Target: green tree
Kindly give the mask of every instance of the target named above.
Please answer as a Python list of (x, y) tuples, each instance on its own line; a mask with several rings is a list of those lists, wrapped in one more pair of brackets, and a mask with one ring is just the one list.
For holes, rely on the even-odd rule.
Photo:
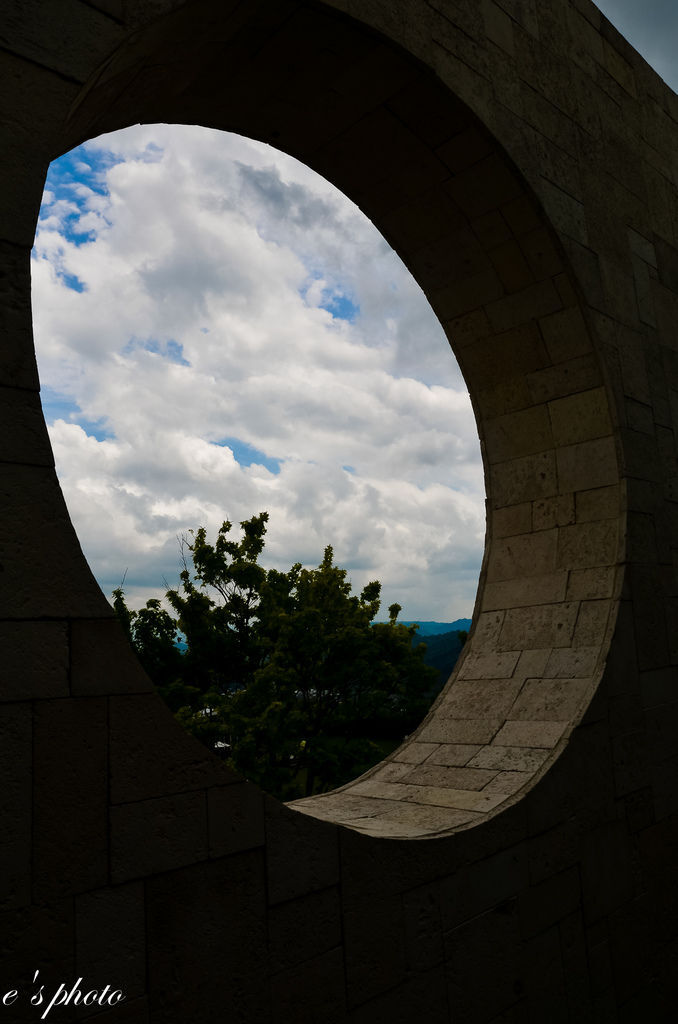
[[(306, 569), (297, 563), (286, 573), (260, 566), (268, 515), (263, 513), (241, 524), (242, 536), (238, 542), (230, 538), (232, 523), (224, 522), (213, 545), (202, 527), (184, 541), (181, 588), (166, 592), (176, 620), (154, 600), (139, 612), (128, 612), (121, 589), (116, 592), (116, 609), (152, 678), (160, 681), (160, 690), (180, 720), (206, 743), (224, 753), (235, 768), (284, 800), (324, 790), (349, 780), (383, 756), (384, 743), (394, 745), (418, 723), (428, 703), (437, 674), (423, 663), (425, 644), (413, 649), (414, 628), (398, 624), (399, 605), (391, 605), (388, 623), (372, 624), (380, 606), (380, 582), (373, 581), (353, 596), (346, 570), (334, 565), (333, 548), (327, 547), (318, 568)], [(142, 624), (164, 643), (180, 634), (185, 638), (185, 654), (179, 654), (179, 662), (151, 657)]]

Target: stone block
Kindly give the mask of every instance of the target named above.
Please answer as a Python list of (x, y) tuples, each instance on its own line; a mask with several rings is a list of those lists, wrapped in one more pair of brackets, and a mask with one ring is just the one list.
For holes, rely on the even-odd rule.
[(272, 905), (318, 890), (334, 887), (339, 881), (338, 829), (334, 825), (312, 819), (280, 804), (271, 797), (267, 797), (265, 802), (266, 816), (268, 901)]
[(136, 695), (116, 695), (110, 699), (110, 749), (111, 799), (114, 804), (141, 800), (238, 781), (238, 777), (178, 723), (160, 697), (154, 693)]
[(545, 673), (550, 678), (582, 679), (590, 677), (595, 671), (601, 648), (599, 644), (591, 646), (584, 646), (561, 649), (552, 651), (546, 666)]
[(576, 393), (598, 387), (600, 383), (600, 371), (593, 355), (582, 355), (532, 373), (527, 376), (527, 383), (533, 403), (547, 402)]
[(542, 676), (545, 672), (548, 661), (551, 654), (551, 648), (537, 649), (531, 650), (524, 650), (521, 654), (516, 668), (514, 672), (514, 678), (523, 680), (532, 677)]
[[(3, 181), (5, 186), (0, 197), (0, 217), (2, 241), (25, 247), (26, 262), (22, 265), (27, 269), (29, 252), (32, 245), (43, 187), (50, 160), (60, 145), (66, 150), (70, 147), (61, 134), (65, 116), (78, 91), (77, 84), (11, 52), (3, 42), (3, 88), (0, 115), (0, 150), (3, 154)], [(3, 359), (4, 367), (12, 364), (28, 371), (33, 379), (30, 388), (35, 386), (30, 307), (30, 279), (23, 278), (17, 304), (10, 312), (6, 323), (14, 329), (8, 337), (8, 351)], [(23, 386), (17, 379), (4, 381), (10, 385)]]
[(609, 601), (605, 600), (582, 601), (580, 607), (572, 643), (572, 647), (585, 646), (594, 646), (603, 642), (607, 635), (607, 627), (611, 610)]
[(472, 346), (481, 339), (486, 338), (493, 332), (484, 309), (475, 309), (468, 313), (443, 323), (447, 335), (457, 352)]
[(272, 974), (294, 967), (341, 946), (341, 909), (339, 892), (336, 886), (272, 907), (268, 917), (268, 937)]
[[(566, 568), (563, 564), (556, 566), (556, 555), (559, 538), (559, 531), (554, 529), (494, 541), (490, 553), (487, 574), (488, 582), (495, 582), (517, 578), (546, 575), (558, 568)], [(506, 675), (497, 671), (496, 675)], [(566, 529), (577, 529), (570, 527)]]
[(657, 543), (657, 538), (655, 530), (655, 519), (654, 515), (628, 511), (627, 516), (627, 527), (626, 546), (627, 558), (635, 563), (656, 564), (658, 560)]
[(469, 720), (443, 719), (433, 718), (425, 723), (417, 734), (417, 739), (426, 742), (432, 742), (438, 744), (469, 745), (489, 743), (501, 725), (501, 721), (497, 719), (485, 720)]
[[(443, 808), (449, 808), (479, 812), (492, 810), (504, 801), (504, 795), (488, 794), (481, 791), (448, 788), (443, 786), (419, 785), (400, 783), (384, 783), (371, 780), (354, 783), (353, 792), (378, 799), (409, 802)], [(444, 816), (440, 821), (444, 825)]]
[(111, 859), (111, 876), (115, 884), (168, 871), (207, 859), (208, 851), (206, 796), (203, 790), (113, 806), (110, 812)]
[(574, 602), (562, 603), (554, 605), (539, 605), (507, 610), (499, 639), (498, 650), (515, 650), (521, 647), (534, 649), (570, 646), (579, 608), (578, 604)]
[(495, 776), (496, 772), (492, 770), (437, 765), (437, 764), (428, 763), (412, 769), (400, 780), (406, 784), (439, 787), (448, 787), (452, 789), (478, 791), (484, 788)]
[(265, 845), (263, 795), (258, 788), (249, 783), (237, 783), (210, 788), (207, 793), (208, 810), (209, 849), (211, 857), (228, 855), (252, 848)]
[(606, 70), (618, 83), (627, 93), (635, 98), (637, 94), (634, 77), (634, 69), (624, 58), (615, 47), (610, 44), (607, 39), (603, 39), (603, 64)]
[[(477, 155), (483, 145), (489, 149), (487, 138), (481, 138), (475, 129), (470, 129), (463, 137), (459, 137), (437, 152), (454, 173), (447, 186), (449, 193), (460, 208), (471, 218), (476, 218), (487, 212), (500, 207), (523, 194), (523, 189), (510, 168), (496, 153), (491, 153), (478, 161)], [(475, 145), (476, 149), (475, 163), (470, 149)]]
[(498, 732), (495, 738), (496, 745), (502, 747), (554, 748), (565, 733), (566, 723), (558, 721), (538, 720), (528, 721), (507, 721)]
[(384, 782), (396, 782), (400, 781), (412, 771), (412, 766), (404, 763), (390, 761), (392, 762), (383, 762), (375, 768), (373, 776)]
[(573, 821), (564, 821), (531, 839), (528, 854), (530, 884), (536, 885), (573, 867), (579, 863), (581, 858), (580, 840)]
[(434, 751), (430, 753), (425, 762), (427, 764), (462, 767), (467, 764), (470, 760), (481, 748), (478, 744), (440, 744), (435, 746)]
[(558, 479), (564, 491), (581, 491), (615, 484), (619, 478), (619, 471), (614, 438), (607, 437), (559, 448), (556, 453)]
[(497, 641), (500, 634), (505, 615), (504, 611), (494, 611), (492, 612), (482, 612), (477, 618), (474, 625), (473, 634), (473, 644), (485, 650), (492, 650), (496, 649)]
[(34, 774), (33, 833), (34, 896), (39, 899), (87, 891), (105, 885), (108, 880), (108, 750), (106, 701), (102, 698), (84, 698), (77, 701), (64, 699), (37, 701), (34, 720)]
[(605, 389), (600, 387), (551, 401), (548, 405), (554, 440), (557, 445), (570, 445), (608, 435), (611, 429), (608, 401)]
[(553, 183), (542, 178), (540, 185), (540, 197), (553, 224), (562, 234), (585, 246), (589, 244), (587, 219), (585, 207), (581, 201)]
[(627, 396), (625, 398), (624, 405), (626, 413), (626, 422), (628, 427), (633, 430), (653, 436), (655, 433), (655, 423), (652, 406)]
[(519, 291), (490, 302), (486, 308), (490, 322), (497, 332), (506, 331), (545, 316), (562, 308), (562, 301), (552, 280), (544, 280), (531, 285)]
[(521, 504), (495, 509), (492, 514), (492, 535), (499, 538), (527, 533), (532, 530), (532, 504), (528, 501)]
[(546, 277), (553, 278), (562, 272), (562, 258), (556, 250), (552, 237), (544, 226), (540, 226), (529, 232), (520, 236), (519, 243), (529, 266), (536, 280), (541, 280)]
[(436, 716), (440, 718), (477, 719), (506, 716), (522, 684), (509, 678), (495, 679), (479, 676), (475, 678), (458, 678), (436, 709)]
[(678, 690), (678, 671), (675, 666), (642, 672), (639, 675), (639, 684), (641, 703), (644, 708), (655, 707), (673, 701)]
[(499, 210), (492, 210), (471, 221), (471, 227), (476, 237), (484, 248), (496, 246), (511, 239), (512, 233), (508, 223)]
[(490, 474), (490, 484), (488, 497), (493, 508), (499, 508), (558, 494), (555, 457), (553, 452), (543, 452), (538, 454), (514, 459), (492, 466)]
[(69, 692), (68, 670), (69, 652), (67, 624), (63, 622), (19, 621), (0, 622), (0, 645), (3, 651), (3, 663), (0, 669), (0, 701), (10, 701), (28, 698), (53, 698), (67, 696)]
[(144, 997), (123, 1003), (107, 1011), (97, 1013), (97, 1024), (150, 1024), (148, 999)]
[[(475, 406), (478, 412), (484, 417), (494, 417), (530, 407), (534, 404), (530, 395), (525, 377), (511, 374), (474, 392)], [(467, 371), (465, 354), (461, 353), (458, 357), (462, 370)]]
[(419, 742), (415, 740), (406, 744), (397, 750), (393, 757), (393, 761), (402, 762), (408, 764), (419, 764), (439, 750), (439, 744)]
[[(516, 1004), (516, 996), (523, 991), (522, 968), (517, 951), (520, 947), (520, 926), (515, 899), (508, 897), (492, 909), (457, 926), (445, 935), (445, 943), (449, 999), (461, 1020), (475, 1019), (486, 1021), (501, 1020), (501, 1012), (510, 1012), (510, 1008)], [(470, 987), (464, 980), (471, 976), (477, 963), (492, 964), (492, 984)]]
[(346, 817), (343, 823), (355, 830), (376, 839), (406, 839), (439, 837), (449, 834), (452, 830), (481, 820), (482, 814), (478, 811), (436, 805), (395, 800), (377, 799), (364, 797), (363, 800), (371, 805), (373, 813), (359, 817)]
[[(122, 28), (101, 12), (72, 0), (67, 0), (67, 8), (59, 12), (45, 11), (40, 4), (21, 4), (16, 0), (8, 0), (4, 29), (4, 38), (7, 48), (36, 64), (48, 67), (67, 78), (85, 80), (111, 50), (117, 46), (122, 37)], [(52, 42), (57, 36), (63, 41), (57, 49)]]
[(344, 960), (342, 949), (338, 948), (315, 956), (300, 966), (282, 971), (271, 978), (272, 1024), (341, 1024), (346, 1018), (346, 982)]
[(522, 933), (525, 938), (537, 935), (553, 925), (565, 920), (578, 909), (581, 901), (581, 887), (578, 868), (573, 867), (538, 884), (529, 886), (519, 896), (519, 907)]
[[(466, 657), (458, 674), (458, 680), (508, 680), (512, 674), (518, 660), (520, 651), (477, 653), (471, 651)], [(449, 694), (454, 694), (454, 686)], [(466, 696), (466, 687), (464, 691)]]
[(508, 295), (522, 290), (534, 282), (535, 276), (524, 255), (522, 249), (515, 240), (507, 240), (489, 250), (489, 257)]
[(528, 1007), (530, 1015), (534, 1020), (550, 1018), (554, 1024), (569, 1024), (569, 1013), (566, 1005), (561, 946), (558, 927), (554, 926), (537, 936), (526, 940), (524, 948), (526, 968), (525, 972)]
[(143, 885), (139, 881), (112, 888), (103, 889), (78, 896), (75, 902), (76, 952), (76, 974), (84, 978), (88, 989), (101, 990), (108, 984), (124, 993), (126, 1001), (145, 994), (146, 986), (146, 929)]
[[(94, 579), (84, 559), (68, 515), (54, 471), (46, 467), (5, 464), (3, 468), (2, 481), (0, 485), (0, 503), (6, 512), (11, 528), (3, 538), (3, 590), (0, 596), (0, 619), (52, 618), (60, 620), (84, 614), (91, 618), (110, 616), (110, 608)], [(40, 537), (41, 543), (36, 545), (36, 537)]]
[(503, 287), (495, 271), (490, 268), (471, 276), (447, 285), (432, 293), (431, 297), (433, 305), (438, 315), (443, 321), (455, 319), (464, 315), (500, 296), (503, 292)]
[(470, 228), (460, 223), (456, 228), (447, 232), (442, 236), (426, 243), (419, 248), (413, 261), (413, 269), (423, 268), (432, 288), (436, 289), (445, 288), (451, 281), (462, 282), (480, 275), (492, 272), (492, 265), (487, 255)]
[(491, 464), (542, 452), (553, 447), (553, 438), (547, 409), (543, 406), (536, 406), (532, 408), (511, 413), (485, 421), (485, 438), (488, 460)]
[(30, 239), (22, 247), (0, 239), (0, 333), (4, 340), (0, 357), (0, 384), (5, 388), (38, 389), (39, 385), (32, 334), (30, 264)]
[(572, 570), (569, 574), (566, 593), (567, 600), (588, 600), (611, 597), (615, 592), (617, 573), (615, 566), (601, 566), (599, 567)]
[(610, 565), (616, 561), (618, 536), (616, 520), (604, 520), (596, 523), (577, 524), (561, 528), (558, 537), (558, 545), (557, 568), (579, 569)]
[(502, 771), (533, 773), (539, 769), (551, 752), (547, 748), (537, 747), (527, 748), (521, 745), (507, 746), (494, 744), (483, 747), (468, 763), (469, 767), (492, 768)]
[(31, 902), (32, 772), (32, 710), (29, 702), (0, 707), (0, 769), (3, 781), (0, 791), (0, 814), (3, 824), (0, 834), (0, 858), (3, 868), (0, 878), (0, 912), (27, 905)]
[(509, 717), (513, 720), (569, 722), (575, 719), (591, 689), (590, 679), (555, 679), (543, 678), (541, 679), (528, 679), (511, 709)]
[(651, 773), (648, 762), (651, 761), (651, 747), (647, 736), (642, 728), (643, 723), (640, 721), (636, 723), (636, 731), (630, 732), (613, 737), (612, 746), (615, 792), (620, 797), (624, 797), (631, 793), (649, 785), (651, 778)]
[(532, 517), (534, 530), (547, 530), (557, 527), (571, 524), (575, 522), (575, 494), (568, 493), (536, 500), (532, 502)]
[(500, 384), (510, 378), (518, 378), (522, 375), (543, 369), (549, 365), (550, 360), (540, 334), (535, 324), (527, 316), (524, 322), (519, 320), (504, 327), (498, 326), (490, 318), (491, 336), (481, 337), (472, 344), (465, 347), (460, 353), (460, 363), (469, 378), (479, 390)]
[(635, 892), (633, 865), (628, 844), (624, 840), (624, 822), (610, 822), (601, 824), (582, 838), (582, 852), (581, 871), (584, 915), (587, 923), (592, 923), (602, 919), (624, 904), (631, 901)]
[[(74, 917), (72, 896), (13, 910), (0, 912), (0, 928), (3, 939), (3, 996), (10, 988), (22, 994), (34, 994), (41, 982), (51, 986), (53, 992), (63, 979), (74, 978)], [(3, 1015), (17, 1024), (32, 1024), (36, 1019), (36, 1008), (17, 1002), (13, 1007), (3, 1006)], [(35, 971), (40, 972), (35, 985)]]
[(372, 1024), (376, 1020), (389, 1021), (389, 1024), (409, 1024), (410, 1010), (413, 1005), (425, 1020), (444, 1020), (448, 1012), (449, 1003), (443, 966), (439, 966), (425, 971), (408, 973), (403, 984), (357, 1007), (351, 1015), (351, 1020), (358, 1024)]
[(500, 906), (517, 895), (528, 883), (528, 852), (525, 844), (515, 844), (481, 862), (464, 866), (451, 877), (442, 881), (440, 907), (445, 932), (481, 912)]
[(349, 1000), (356, 1003), (365, 1001), (393, 987), (401, 976), (405, 965), (406, 947), (402, 901), (397, 898), (385, 896), (344, 901), (343, 924), (346, 947), (346, 977)]
[(532, 605), (536, 602), (552, 603), (565, 600), (568, 586), (568, 575), (565, 571), (544, 574), (511, 580), (486, 583), (482, 593), (483, 609), (507, 609)]
[(614, 484), (580, 492), (576, 496), (576, 522), (591, 522), (602, 519), (614, 518), (620, 514), (620, 499), (619, 486)]
[(514, 52), (513, 39), (513, 23), (507, 14), (491, 0), (483, 0), (482, 8), (485, 30), (489, 39), (511, 56)]
[(522, 239), (524, 235), (543, 228), (543, 224), (535, 205), (525, 194), (508, 202), (501, 207), (501, 213), (515, 236)]
[(187, 1021), (209, 1021), (216, 1007), (225, 1020), (255, 1021), (268, 1019), (270, 1007), (268, 986), (261, 982), (267, 975), (267, 936), (265, 910), (264, 860), (262, 851), (251, 851), (169, 872), (147, 881), (148, 978), (152, 1019), (174, 1024), (183, 1024)]
[(38, 391), (27, 391), (21, 388), (0, 386), (0, 462), (24, 463), (49, 467), (55, 465)]
[(502, 794), (507, 797), (513, 796), (519, 792), (523, 787), (532, 782), (534, 776), (534, 772), (506, 771), (500, 771), (494, 777), (484, 788), (484, 792), (495, 794)]
[(403, 909), (405, 924), (406, 956), (408, 967), (415, 971), (424, 971), (441, 963), (444, 958), (444, 950), (440, 904), (439, 886), (435, 884), (417, 887), (403, 895)]
[[(464, 225), (464, 219), (454, 204), (440, 186), (412, 199), (408, 203), (396, 208), (383, 219), (384, 229), (392, 243), (400, 250), (418, 252), (421, 246), (447, 236)], [(418, 266), (416, 257), (412, 267)]]
[(71, 691), (74, 696), (135, 693), (154, 693), (153, 684), (142, 668), (117, 618), (91, 620), (77, 620), (72, 623), (70, 636), (71, 652)]

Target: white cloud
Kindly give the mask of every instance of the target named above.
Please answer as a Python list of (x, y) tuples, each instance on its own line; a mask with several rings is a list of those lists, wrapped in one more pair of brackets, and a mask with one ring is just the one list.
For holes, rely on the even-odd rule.
[[(448, 619), (471, 613), (484, 535), (484, 491), (475, 423), (465, 387), (440, 326), (415, 282), (369, 221), (331, 185), (291, 158), (237, 136), (183, 126), (140, 126), (93, 141), (52, 170), (36, 238), (33, 273), (34, 320), (41, 380), (73, 403), (70, 422), (62, 407), (50, 428), (60, 479), (86, 555), (107, 594), (128, 567), (127, 593), (139, 602), (175, 580), (179, 569), (176, 535), (203, 523), (214, 531), (225, 517), (237, 522), (267, 508), (270, 514), (266, 559), (279, 567), (320, 562), (325, 544), (333, 543), (338, 563), (348, 567), (356, 589), (375, 577), (384, 582), (383, 608), (396, 599), (404, 606), (403, 618)], [(237, 461), (224, 439), (237, 438), (280, 463), (279, 472)]]

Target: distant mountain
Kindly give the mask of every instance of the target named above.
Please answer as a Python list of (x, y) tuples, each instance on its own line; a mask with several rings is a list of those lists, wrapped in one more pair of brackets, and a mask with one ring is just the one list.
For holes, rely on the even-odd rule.
[(418, 625), (417, 635), (421, 638), (454, 632), (459, 630), (468, 631), (471, 625), (471, 619), (463, 618), (450, 623), (444, 623), (432, 621), (413, 621), (403, 623), (406, 625)]
[(463, 641), (458, 630), (443, 633), (423, 636), (417, 633), (413, 640), (413, 647), (423, 643), (425, 647), (424, 659), (425, 663), (436, 669), (439, 674), (439, 684), (435, 691), (435, 694), (445, 684), (455, 665), (463, 646)]

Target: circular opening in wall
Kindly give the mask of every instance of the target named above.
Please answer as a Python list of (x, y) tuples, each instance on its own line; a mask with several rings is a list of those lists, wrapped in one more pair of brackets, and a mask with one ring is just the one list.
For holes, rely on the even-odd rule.
[[(476, 424), (464, 382), (444, 333), (417, 283), (368, 219), (338, 189), (291, 157), (240, 136), (197, 127), (147, 124), (94, 139), (52, 163), (48, 177), (33, 252), (33, 309), (43, 403), (62, 487), (85, 554), (105, 595), (113, 595), (143, 663), (180, 719), (250, 777), (286, 800), (340, 785), (383, 758), (419, 720), (451, 669), (473, 609), (484, 536), (484, 485)], [(424, 674), (404, 632), (387, 625), (398, 604), (397, 623), (419, 623), (433, 670)]]

